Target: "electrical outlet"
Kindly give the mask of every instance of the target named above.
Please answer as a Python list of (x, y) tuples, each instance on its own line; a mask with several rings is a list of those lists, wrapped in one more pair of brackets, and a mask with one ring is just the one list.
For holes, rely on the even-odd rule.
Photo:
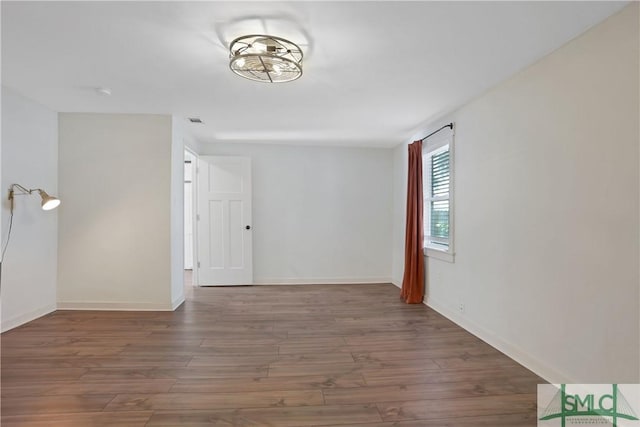
[(459, 311), (462, 313), (466, 312), (465, 311), (465, 307), (464, 303), (460, 303), (459, 306)]

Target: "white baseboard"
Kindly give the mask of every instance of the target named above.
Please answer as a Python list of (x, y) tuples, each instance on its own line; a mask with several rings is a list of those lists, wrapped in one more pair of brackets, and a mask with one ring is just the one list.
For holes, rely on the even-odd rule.
[(479, 338), (525, 367), (552, 384), (568, 384), (576, 382), (555, 369), (536, 359), (514, 344), (506, 341), (492, 332), (485, 329), (479, 326), (454, 310), (447, 307), (443, 304), (428, 297), (423, 303), (472, 334)]
[(185, 297), (183, 293), (182, 295), (181, 295), (173, 301), (172, 302), (172, 311), (174, 311), (181, 305), (185, 302)]
[(49, 304), (45, 306), (6, 320), (1, 323), (0, 330), (1, 332), (5, 332), (26, 323), (34, 320), (45, 315), (50, 313), (56, 310), (56, 304)]
[(325, 277), (323, 278), (261, 278), (253, 280), (255, 285), (297, 285), (320, 284), (367, 284), (390, 283), (391, 279), (388, 277), (361, 277), (357, 278), (351, 277), (339, 277), (329, 278)]
[[(434, 300), (433, 298), (427, 297), (424, 302), (424, 304), (490, 345), (552, 384), (567, 384), (576, 382), (560, 372), (531, 356), (519, 347), (501, 338), (494, 333), (479, 326), (453, 309), (446, 307), (446, 305)], [(391, 283), (400, 289), (402, 286), (394, 282)]]
[(174, 311), (173, 303), (169, 304), (165, 303), (149, 303), (141, 302), (137, 303), (133, 302), (100, 302), (78, 301), (59, 301), (57, 305), (57, 310), (88, 310), (111, 311)]

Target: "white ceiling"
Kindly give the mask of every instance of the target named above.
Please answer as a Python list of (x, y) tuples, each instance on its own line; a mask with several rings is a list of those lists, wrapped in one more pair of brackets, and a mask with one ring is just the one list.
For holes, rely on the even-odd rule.
[[(202, 142), (222, 141), (344, 145), (393, 146), (413, 136), (427, 122), (465, 102), (547, 54), (623, 7), (623, 2), (242, 2), (2, 2), (2, 83), (56, 111), (77, 112), (159, 113), (202, 118), (204, 125), (188, 124), (187, 128)], [(274, 85), (244, 80), (228, 70), (228, 42), (237, 36), (251, 33), (265, 33), (288, 38), (301, 45), (305, 53), (304, 75), (295, 82)], [(110, 97), (98, 96), (93, 89), (99, 85), (113, 89)]]

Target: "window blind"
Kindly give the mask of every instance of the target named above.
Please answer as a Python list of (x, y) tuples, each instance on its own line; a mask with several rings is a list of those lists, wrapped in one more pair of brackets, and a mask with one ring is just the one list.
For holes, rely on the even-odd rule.
[(428, 153), (425, 159), (428, 167), (427, 174), (427, 182), (425, 207), (428, 211), (425, 217), (425, 224), (424, 224), (426, 243), (439, 245), (448, 246), (449, 240), (450, 180), (450, 154), (449, 145)]

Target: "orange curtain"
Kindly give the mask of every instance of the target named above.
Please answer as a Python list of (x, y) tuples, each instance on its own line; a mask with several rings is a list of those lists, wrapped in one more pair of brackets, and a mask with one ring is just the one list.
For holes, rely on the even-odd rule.
[(424, 266), (423, 243), (423, 191), (422, 168), (422, 141), (417, 141), (408, 146), (408, 176), (405, 245), (405, 265), (401, 296), (407, 304), (422, 303), (424, 295)]

